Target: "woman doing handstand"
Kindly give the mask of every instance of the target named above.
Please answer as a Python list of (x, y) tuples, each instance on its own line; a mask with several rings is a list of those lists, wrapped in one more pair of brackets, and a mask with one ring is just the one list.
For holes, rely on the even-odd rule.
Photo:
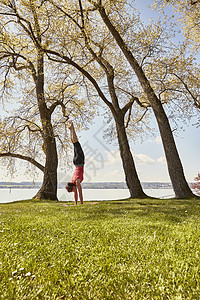
[[(79, 194), (80, 203), (83, 204), (83, 195), (82, 190), (81, 183), (83, 180), (84, 165), (85, 161), (84, 153), (80, 144), (77, 137), (72, 121), (70, 121), (69, 129), (70, 129), (71, 140), (74, 146), (74, 155), (73, 162), (76, 167), (70, 183), (69, 181), (66, 187), (66, 188), (68, 192), (74, 192), (75, 205), (76, 204), (77, 205), (78, 200), (78, 196)], [(78, 193), (77, 191), (78, 189)]]

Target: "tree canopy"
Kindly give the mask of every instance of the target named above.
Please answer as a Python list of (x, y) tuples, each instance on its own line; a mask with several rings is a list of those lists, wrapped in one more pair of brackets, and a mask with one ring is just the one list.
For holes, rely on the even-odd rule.
[(193, 44), (193, 48), (197, 51), (199, 50), (200, 44), (200, 33), (199, 35), (200, 29), (200, 1), (198, 0), (154, 0), (155, 4), (155, 8), (162, 9), (167, 6), (171, 6), (175, 13), (176, 13), (179, 23), (182, 27), (183, 33), (186, 39)]
[[(0, 157), (20, 158), (32, 163), (41, 170), (44, 171), (45, 193), (39, 197), (56, 198), (57, 188), (57, 148), (60, 156), (63, 150), (67, 151), (68, 139), (66, 132), (66, 120), (70, 117), (76, 117), (80, 129), (84, 124), (85, 120), (91, 120), (95, 109), (91, 107), (85, 106), (85, 98), (79, 94), (82, 88), (83, 78), (74, 74), (71, 68), (63, 69), (63, 65), (56, 63), (52, 63), (45, 55), (41, 45), (45, 45), (51, 41), (46, 39), (52, 35), (51, 11), (42, 6), (38, 6), (35, 1), (27, 1), (23, 2), (19, 1), (1, 1), (0, 61), (1, 79), (1, 100), (4, 104), (9, 100), (16, 109), (1, 121), (0, 132), (1, 136)], [(53, 191), (50, 197), (51, 187)], [(7, 160), (8, 164), (13, 161)]]
[[(94, 1), (90, 0), (78, 1), (58, 1), (54, 0), (38, 1), (32, 0), (20, 1), (9, 1), (0, 0), (1, 13), (0, 38), (1, 99), (6, 102), (11, 96), (18, 106), (13, 115), (1, 122), (1, 156), (19, 157), (19, 150), (23, 150), (24, 160), (30, 157), (35, 165), (44, 158), (40, 171), (44, 168), (52, 149), (52, 142), (55, 149), (66, 149), (67, 142), (65, 126), (67, 117), (71, 116), (77, 120), (77, 124), (81, 128), (85, 120), (92, 119), (101, 102), (105, 113), (109, 120), (113, 120), (111, 131), (118, 139), (124, 161), (126, 178), (128, 173), (131, 181), (130, 165), (128, 161), (132, 160), (127, 137), (132, 138), (139, 134), (146, 134), (149, 130), (148, 123), (152, 110), (160, 121), (159, 110), (164, 117), (162, 124), (169, 123), (162, 107), (174, 107), (189, 117), (194, 110), (199, 108), (199, 68), (192, 55), (188, 56), (186, 44), (177, 45), (173, 40), (175, 32), (167, 20), (152, 21), (146, 25), (142, 23), (134, 7), (127, 1)], [(166, 131), (163, 126), (163, 137), (167, 142)], [(126, 150), (122, 144), (125, 140), (127, 144)], [(123, 47), (119, 48), (119, 39)], [(131, 57), (133, 64), (131, 64), (128, 55)]]

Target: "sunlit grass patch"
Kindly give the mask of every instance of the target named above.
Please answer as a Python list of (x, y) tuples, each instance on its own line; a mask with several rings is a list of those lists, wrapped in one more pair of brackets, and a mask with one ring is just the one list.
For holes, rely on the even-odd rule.
[(93, 205), (88, 204), (73, 206), (58, 202), (48, 202), (38, 203), (32, 201), (0, 205), (0, 299), (58, 299), (62, 297), (62, 299), (200, 299), (200, 267), (199, 263), (200, 253), (199, 237), (200, 233), (200, 200), (155, 200), (151, 199), (133, 200), (99, 202)]

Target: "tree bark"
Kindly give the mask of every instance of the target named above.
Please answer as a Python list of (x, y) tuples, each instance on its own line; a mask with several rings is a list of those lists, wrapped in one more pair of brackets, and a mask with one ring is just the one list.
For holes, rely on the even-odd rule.
[[(186, 198), (195, 197), (195, 196), (192, 192), (185, 178), (185, 177), (181, 161), (178, 152), (174, 139), (170, 125), (162, 104), (159, 102), (153, 109), (156, 117), (159, 128), (160, 133), (162, 140), (166, 158), (169, 174), (175, 194), (176, 199), (177, 198)], [(150, 99), (151, 95), (149, 95), (148, 99)]]
[(130, 65), (134, 71), (144, 91), (147, 96), (153, 110), (159, 127), (160, 133), (162, 140), (167, 162), (170, 177), (176, 197), (179, 198), (186, 198), (195, 197), (190, 188), (185, 178), (182, 165), (176, 146), (170, 125), (167, 117), (163, 107), (152, 88), (142, 69), (130, 51), (120, 35), (109, 19), (104, 9), (101, 5), (98, 9), (102, 19), (111, 33), (124, 54)]
[(46, 124), (44, 130), (44, 145), (45, 149), (46, 159), (44, 170), (44, 174), (43, 181), (42, 185), (40, 189), (34, 197), (34, 199), (41, 199), (58, 200), (57, 197), (57, 171), (58, 161), (56, 145), (55, 138), (53, 134), (53, 129), (50, 120), (46, 119)]
[(130, 193), (131, 198), (148, 198), (148, 197), (144, 192), (141, 185), (140, 181), (138, 177), (135, 165), (133, 158), (128, 141), (128, 140), (124, 124), (124, 119), (122, 116), (120, 119), (118, 115), (118, 118), (115, 117), (116, 128), (117, 130), (117, 135), (120, 151), (121, 158), (122, 160), (126, 183)]
[(137, 174), (133, 157), (130, 148), (126, 132), (124, 121), (124, 117), (128, 109), (133, 103), (131, 100), (126, 106), (125, 105), (122, 109), (120, 108), (118, 98), (115, 91), (114, 80), (114, 71), (111, 65), (107, 61), (107, 67), (106, 72), (108, 87), (113, 106), (112, 113), (115, 121), (118, 141), (119, 146), (120, 150), (120, 154), (122, 161), (125, 177), (126, 183), (132, 198), (146, 198), (147, 196), (143, 191), (140, 181)]
[(51, 114), (48, 108), (47, 108), (44, 96), (44, 55), (41, 49), (38, 49), (37, 74), (36, 90), (38, 105), (43, 131), (43, 136), (46, 159), (44, 170), (44, 174), (42, 186), (38, 192), (34, 197), (34, 199), (42, 199), (57, 200), (57, 173), (58, 161), (56, 143), (51, 122)]

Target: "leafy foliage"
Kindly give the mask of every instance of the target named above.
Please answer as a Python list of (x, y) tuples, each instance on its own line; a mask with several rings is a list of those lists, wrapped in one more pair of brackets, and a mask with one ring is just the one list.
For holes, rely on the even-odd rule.
[(182, 0), (155, 0), (155, 6), (161, 9), (167, 5), (171, 5), (172, 8), (177, 14), (179, 22), (182, 26), (183, 32), (187, 40), (191, 41), (191, 44), (192, 42), (194, 48), (198, 51), (200, 44), (200, 39), (199, 35), (200, 27), (200, 1), (198, 0), (186, 0), (188, 1)]
[[(45, 121), (41, 119), (39, 107), (41, 104), (36, 91), (38, 84), (38, 52), (41, 45), (45, 48), (49, 45), (55, 45), (54, 32), (59, 24), (50, 6), (41, 3), (38, 5), (37, 1), (0, 1), (1, 16), (0, 33), (0, 98), (5, 109), (7, 108), (7, 116), (0, 123), (0, 154), (15, 155), (29, 157), (36, 166), (36, 162), (41, 162), (44, 166), (46, 157), (44, 133), (46, 125)], [(64, 154), (62, 162), (66, 163), (68, 143), (69, 139), (66, 128), (67, 127), (66, 120), (70, 117), (76, 119), (77, 130), (87, 127), (87, 123), (93, 118), (93, 114), (98, 109), (91, 106), (85, 105), (87, 101), (85, 88), (82, 84), (83, 78), (74, 73), (71, 67), (66, 68), (58, 62), (53, 62), (44, 57), (44, 88), (43, 95), (44, 99), (43, 106), (46, 106), (51, 119), (53, 129), (53, 133), (57, 141), (57, 146), (60, 157)], [(13, 158), (3, 160), (12, 174), (15, 170)], [(29, 164), (30, 173), (33, 174)], [(40, 83), (42, 86), (42, 79)]]

